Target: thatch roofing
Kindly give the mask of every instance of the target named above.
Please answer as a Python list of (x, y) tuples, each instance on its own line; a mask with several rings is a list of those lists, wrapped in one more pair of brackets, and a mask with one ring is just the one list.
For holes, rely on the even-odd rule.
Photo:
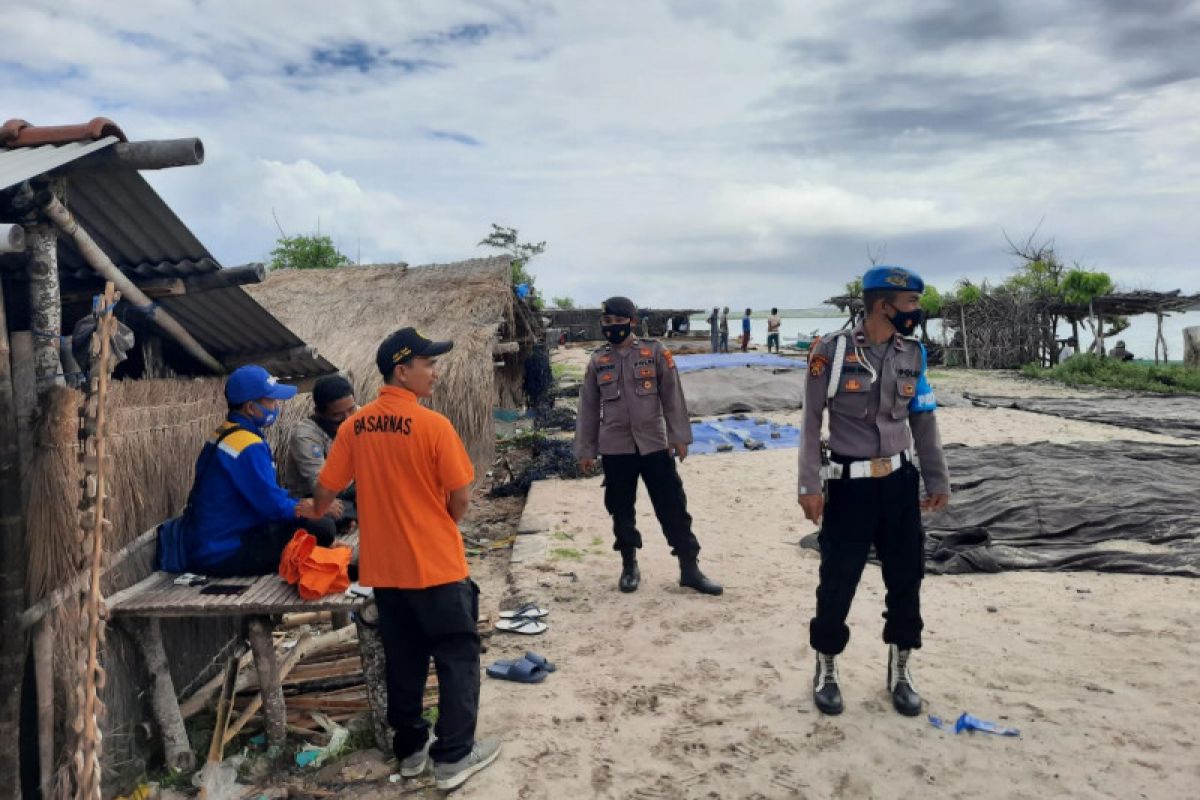
[[(250, 295), (350, 377), (361, 403), (374, 399), (382, 380), (373, 360), (380, 341), (398, 328), (412, 326), (431, 339), (453, 339), (456, 347), (439, 361), (441, 378), (431, 406), (449, 417), (465, 442), (479, 474), (489, 468), (494, 450), (493, 410), (498, 390), (493, 348), (501, 333), (514, 330), (515, 300), (510, 281), (511, 263), (508, 255), (447, 264), (414, 267), (387, 264), (326, 269), (271, 271), (263, 283), (245, 287)], [(283, 431), (308, 412), (308, 399), (290, 402), (280, 425)]]

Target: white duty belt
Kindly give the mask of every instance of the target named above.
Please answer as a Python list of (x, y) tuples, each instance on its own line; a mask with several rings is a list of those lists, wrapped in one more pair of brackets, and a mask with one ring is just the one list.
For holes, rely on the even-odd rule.
[(834, 480), (846, 477), (853, 479), (858, 478), (876, 478), (885, 477), (899, 470), (905, 462), (916, 463), (913, 451), (909, 449), (893, 456), (855, 461), (847, 464), (837, 463), (832, 463), (822, 466), (820, 473), (821, 478), (825, 480)]

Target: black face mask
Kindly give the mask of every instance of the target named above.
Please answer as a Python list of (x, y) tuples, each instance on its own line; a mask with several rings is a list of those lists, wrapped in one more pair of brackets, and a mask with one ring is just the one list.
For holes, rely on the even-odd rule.
[(605, 339), (613, 345), (620, 345), (631, 335), (632, 331), (631, 323), (622, 323), (624, 324), (603, 325), (601, 326)]
[(332, 421), (318, 414), (313, 414), (312, 419), (322, 431), (332, 438), (336, 437), (338, 429), (341, 423)]
[(913, 335), (918, 325), (922, 322), (924, 315), (923, 310), (918, 308), (912, 311), (904, 312), (897, 310), (896, 314), (889, 320), (899, 333), (905, 336)]

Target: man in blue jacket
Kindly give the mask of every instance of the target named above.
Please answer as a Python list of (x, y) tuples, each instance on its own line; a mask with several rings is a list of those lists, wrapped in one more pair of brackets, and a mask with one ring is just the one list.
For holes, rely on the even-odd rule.
[[(314, 513), (312, 499), (295, 499), (278, 484), (271, 451), (264, 438), (264, 430), (276, 421), (282, 401), (296, 396), (296, 387), (280, 383), (261, 366), (247, 364), (231, 373), (226, 383), (225, 394), (229, 409), (226, 421), (211, 434), (197, 461), (195, 479), (184, 515), (164, 523), (159, 532), (158, 568), (176, 572), (188, 571), (217, 577), (269, 574), (277, 570), (282, 551), (297, 529), (303, 528), (317, 537), (320, 546), (332, 545), (335, 533), (334, 519)], [(340, 516), (340, 501), (335, 501), (333, 517)]]

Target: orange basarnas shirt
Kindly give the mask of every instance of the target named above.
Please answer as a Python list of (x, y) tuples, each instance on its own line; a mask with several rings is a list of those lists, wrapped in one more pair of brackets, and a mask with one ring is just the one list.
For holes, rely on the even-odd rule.
[(362, 585), (383, 588), (421, 589), (463, 580), (469, 575), (462, 538), (446, 507), (448, 494), (473, 482), (474, 470), (463, 443), (448, 418), (419, 404), (413, 393), (399, 387), (383, 386), (378, 398), (342, 423), (318, 480), (328, 491), (341, 492), (354, 480), (360, 537), (359, 578)]

